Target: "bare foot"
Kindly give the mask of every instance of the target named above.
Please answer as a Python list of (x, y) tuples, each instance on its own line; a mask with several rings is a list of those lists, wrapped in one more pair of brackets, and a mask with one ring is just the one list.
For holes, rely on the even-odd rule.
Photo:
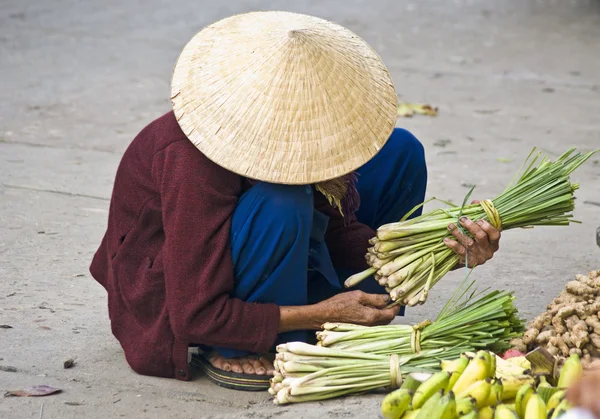
[(213, 367), (226, 371), (230, 371), (238, 373), (261, 375), (273, 375), (274, 369), (273, 360), (263, 356), (250, 355), (238, 358), (226, 358), (220, 355), (216, 352), (212, 352), (207, 358), (211, 363)]

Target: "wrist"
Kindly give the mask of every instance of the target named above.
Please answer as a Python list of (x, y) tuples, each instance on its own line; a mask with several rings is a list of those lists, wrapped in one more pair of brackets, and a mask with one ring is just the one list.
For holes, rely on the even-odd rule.
[(280, 306), (280, 322), (278, 332), (279, 333), (298, 330), (319, 330), (327, 317), (326, 308), (319, 304), (313, 304), (315, 305), (297, 306)]

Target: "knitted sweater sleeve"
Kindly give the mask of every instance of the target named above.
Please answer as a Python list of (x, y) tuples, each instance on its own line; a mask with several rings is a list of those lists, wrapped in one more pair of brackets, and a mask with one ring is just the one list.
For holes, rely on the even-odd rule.
[(274, 304), (249, 303), (230, 297), (234, 287), (234, 270), (229, 241), (232, 216), (241, 192), (241, 178), (210, 161), (188, 141), (177, 141), (156, 154), (153, 163), (153, 175), (160, 189), (165, 239), (164, 256), (165, 288), (169, 318), (176, 339), (193, 343), (225, 347), (261, 353), (269, 350), (275, 342), (280, 318), (279, 308)]

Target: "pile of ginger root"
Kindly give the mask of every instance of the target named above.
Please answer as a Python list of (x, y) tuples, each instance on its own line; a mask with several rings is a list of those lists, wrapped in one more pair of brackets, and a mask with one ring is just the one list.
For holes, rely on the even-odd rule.
[(547, 307), (547, 311), (536, 317), (530, 324), (522, 337), (513, 339), (511, 342), (512, 348), (524, 353), (541, 346), (560, 359), (564, 359), (574, 352), (580, 356), (584, 367), (589, 367), (593, 361), (600, 359), (600, 270), (591, 272), (587, 275), (576, 275), (576, 279), (567, 283), (560, 295)]

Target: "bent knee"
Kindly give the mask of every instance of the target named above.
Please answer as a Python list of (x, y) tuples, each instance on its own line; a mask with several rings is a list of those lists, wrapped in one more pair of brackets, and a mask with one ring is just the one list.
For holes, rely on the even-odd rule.
[(256, 191), (262, 195), (261, 204), (263, 208), (269, 213), (272, 218), (273, 222), (278, 222), (295, 221), (301, 223), (305, 221), (309, 223), (312, 219), (314, 203), (313, 191), (311, 185), (283, 185), (260, 182), (252, 188), (257, 188)]

